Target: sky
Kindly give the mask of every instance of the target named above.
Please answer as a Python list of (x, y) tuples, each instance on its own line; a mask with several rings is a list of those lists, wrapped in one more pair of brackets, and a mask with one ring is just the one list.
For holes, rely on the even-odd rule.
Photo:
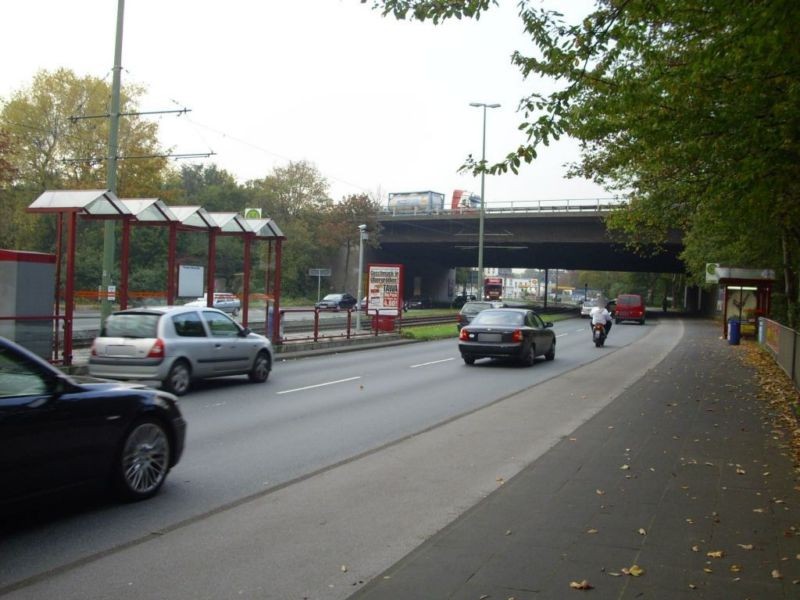
[[(293, 161), (310, 161), (328, 182), (332, 199), (364, 193), (385, 198), (389, 192), (437, 191), (449, 198), (454, 188), (480, 192), (480, 179), (457, 171), (468, 155), (481, 156), (483, 110), (469, 106), (470, 102), (499, 103), (502, 107), (486, 111), (486, 159), (495, 163), (526, 141), (517, 127), (523, 116), (516, 111), (520, 100), (534, 90), (548, 90), (548, 82), (524, 78), (511, 61), (513, 51), (529, 52), (532, 46), (515, 11), (516, 1), (506, 0), (477, 21), (452, 21), (438, 25), (394, 20), (354, 0), (126, 0), (122, 54), (122, 84), (138, 84), (148, 89), (139, 106), (143, 112), (189, 108), (189, 114), (156, 116), (161, 144), (175, 153), (215, 153), (210, 158), (175, 162), (214, 163), (241, 181), (263, 177)], [(118, 0), (0, 0), (4, 25), (0, 41), (0, 56), (6, 57), (0, 73), (0, 101), (29, 86), (36, 71), (69, 68), (79, 75), (112, 79)], [(610, 197), (610, 193), (589, 181), (566, 178), (566, 163), (578, 160), (578, 143), (567, 139), (544, 150), (533, 164), (524, 166), (519, 175), (486, 176), (485, 189), (486, 204), (537, 200)], [(592, 8), (591, 0), (541, 0), (575, 19)]]

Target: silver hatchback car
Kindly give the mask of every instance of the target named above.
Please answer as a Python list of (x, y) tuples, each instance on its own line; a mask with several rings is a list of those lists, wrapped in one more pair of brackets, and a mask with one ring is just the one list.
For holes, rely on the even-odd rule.
[(177, 395), (183, 395), (189, 390), (192, 380), (230, 375), (247, 374), (252, 382), (263, 382), (267, 380), (272, 367), (273, 355), (272, 345), (266, 337), (254, 333), (243, 327), (222, 311), (211, 308), (180, 306), (125, 310), (112, 313), (104, 324), (99, 337), (94, 340), (89, 361), (89, 374), (95, 377), (130, 380), (158, 380), (163, 388)]

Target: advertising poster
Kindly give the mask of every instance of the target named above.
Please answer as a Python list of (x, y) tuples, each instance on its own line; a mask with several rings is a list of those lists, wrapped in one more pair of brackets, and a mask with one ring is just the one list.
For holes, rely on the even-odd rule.
[(368, 266), (367, 305), (367, 311), (371, 314), (389, 315), (400, 316), (402, 309), (402, 276), (403, 270), (401, 265), (373, 264)]

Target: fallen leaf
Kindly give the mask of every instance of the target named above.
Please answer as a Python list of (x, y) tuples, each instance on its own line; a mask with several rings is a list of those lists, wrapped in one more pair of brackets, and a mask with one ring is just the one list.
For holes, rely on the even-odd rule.
[(506, 536), (508, 536), (512, 535), (512, 531), (511, 530), (507, 530), (505, 533)]
[(607, 573), (609, 576), (616, 577), (620, 577), (621, 575), (621, 573), (615, 572), (609, 572)]
[(732, 564), (730, 568), (730, 571), (736, 573), (741, 572), (742, 568), (741, 566), (736, 564)]
[(771, 573), (772, 578), (777, 579), (781, 579), (784, 577), (778, 569), (774, 569)]
[(639, 534), (643, 536), (646, 536), (647, 534), (646, 530), (643, 528), (639, 528), (638, 531)]
[(697, 589), (697, 586), (694, 584), (689, 584), (690, 589)]
[(605, 491), (598, 489), (596, 490), (596, 494), (601, 496), (604, 495), (605, 495)]
[(705, 572), (711, 574), (709, 573), (713, 573), (713, 571), (712, 569), (708, 567), (704, 567), (703, 570)]
[(595, 588), (586, 580), (582, 580), (581, 582), (574, 581), (570, 583), (570, 588), (580, 590), (590, 590)]
[(598, 530), (593, 528), (589, 529), (588, 529), (586, 533), (589, 534), (594, 534), (598, 533)]
[(341, 572), (346, 572), (348, 571), (348, 567), (346, 565), (342, 565), (340, 568)]
[(752, 510), (754, 511), (752, 512), (757, 513), (763, 513), (766, 511), (762, 508), (757, 508)]
[(697, 545), (693, 545), (691, 548), (692, 551), (695, 552), (699, 552), (700, 550), (699, 546)]
[(692, 524), (694, 523), (693, 519), (691, 518), (687, 518), (685, 519), (687, 523)]
[(629, 568), (623, 568), (622, 571), (624, 574), (635, 577), (639, 577), (645, 573), (644, 569), (637, 565), (633, 565)]
[(736, 473), (742, 475), (746, 474), (746, 472), (745, 470), (741, 468), (737, 468), (736, 471)]
[(711, 551), (707, 552), (707, 556), (711, 558), (723, 558), (724, 556), (724, 551), (720, 550), (716, 550), (718, 551)]
[(753, 544), (737, 544), (739, 547), (745, 550), (753, 550), (754, 547)]
[(626, 464), (620, 467), (621, 470), (629, 470), (630, 468), (630, 466)]

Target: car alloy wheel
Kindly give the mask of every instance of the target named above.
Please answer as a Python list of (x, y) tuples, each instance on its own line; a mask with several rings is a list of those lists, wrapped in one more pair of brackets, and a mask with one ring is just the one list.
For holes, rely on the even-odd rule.
[(535, 345), (531, 344), (523, 359), (523, 363), (527, 366), (533, 366), (535, 362)]
[(154, 495), (165, 481), (169, 469), (171, 450), (169, 437), (163, 426), (155, 420), (147, 419), (136, 423), (124, 439), (117, 468), (116, 479), (117, 486), (123, 498), (134, 501), (148, 498)]
[(189, 389), (191, 381), (191, 376), (188, 364), (183, 360), (177, 360), (172, 366), (163, 384), (164, 389), (178, 396), (184, 395)]
[(257, 383), (261, 383), (267, 381), (271, 368), (270, 359), (267, 353), (262, 351), (256, 357), (252, 368), (249, 374), (250, 381)]

